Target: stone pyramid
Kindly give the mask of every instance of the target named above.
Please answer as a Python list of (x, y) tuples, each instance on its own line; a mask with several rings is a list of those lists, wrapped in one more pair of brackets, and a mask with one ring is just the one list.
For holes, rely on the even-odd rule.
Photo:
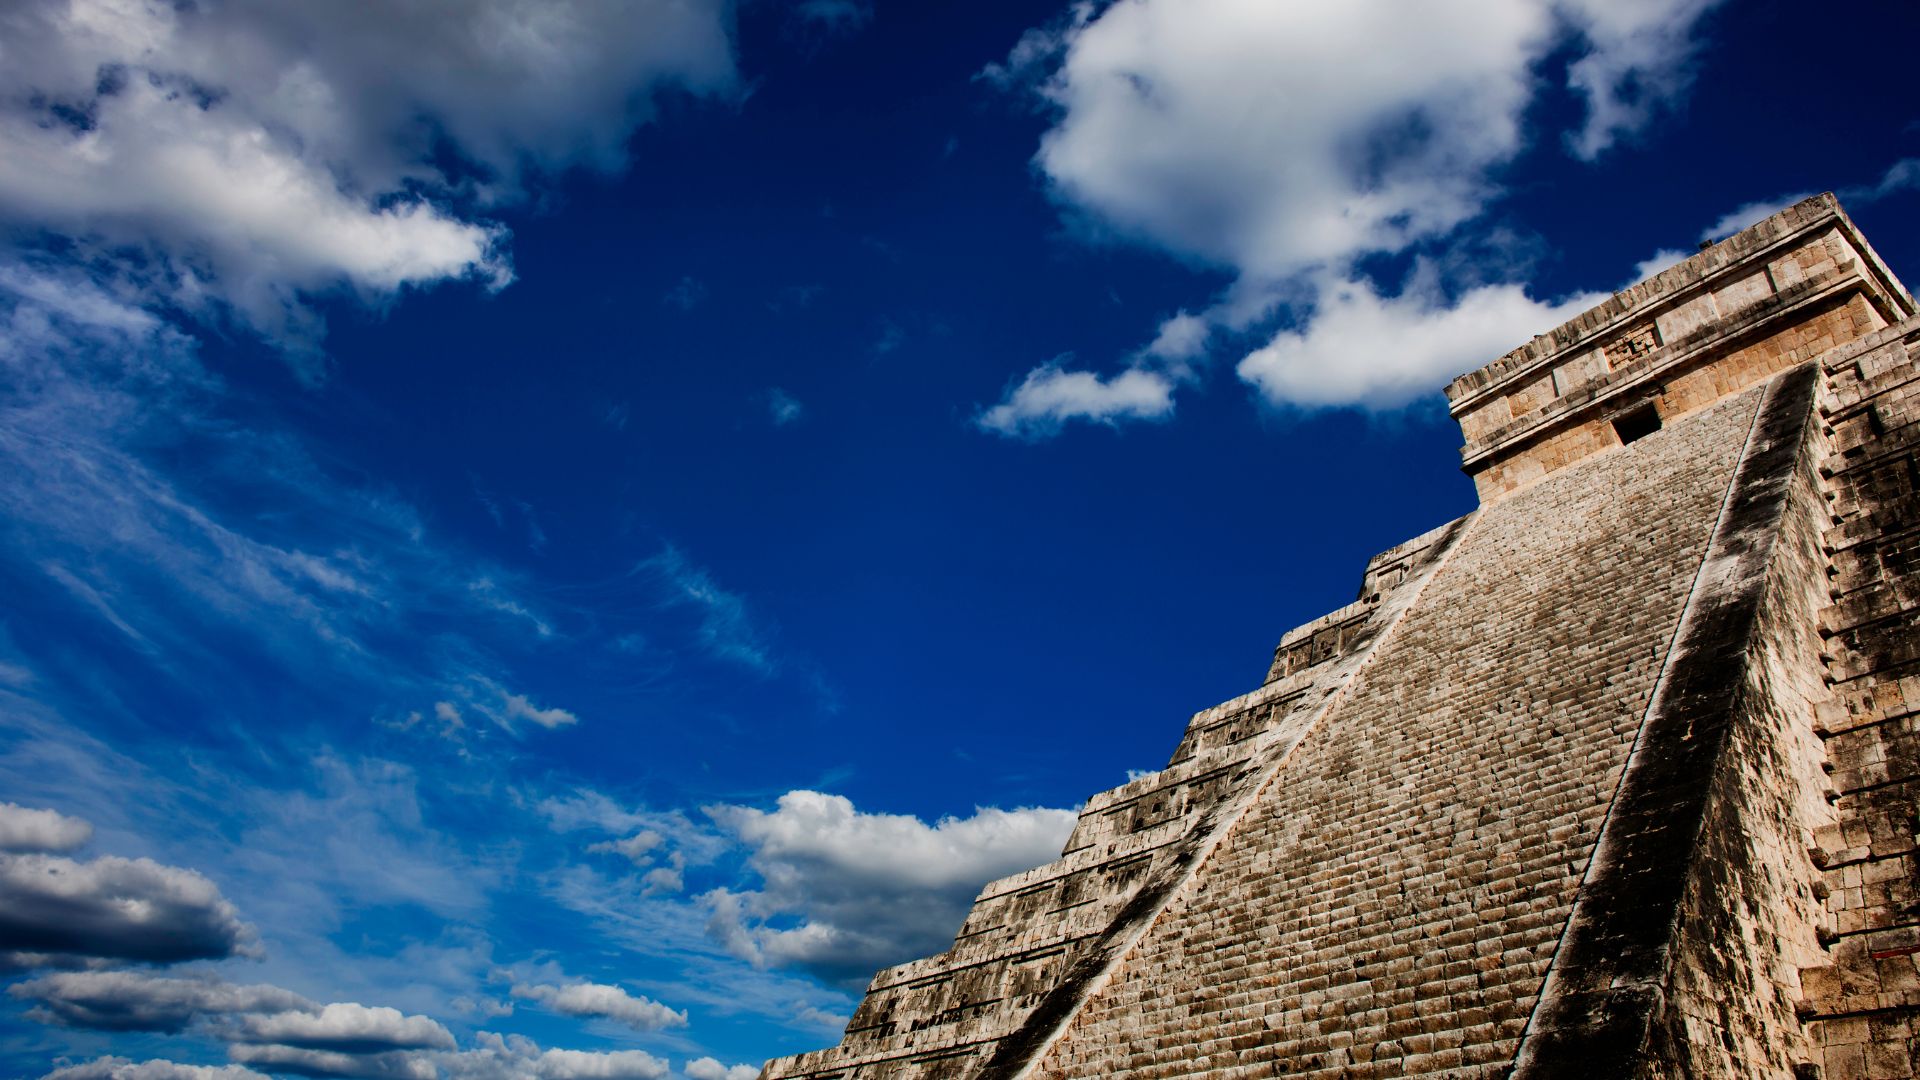
[(947, 952), (878, 972), (837, 1047), (769, 1062), (764, 1078), (973, 1077), (1911, 1077), (1920, 1074), (1920, 886), (1914, 857), (1920, 756), (1920, 321), (1914, 304), (1830, 194), (1803, 201), (1628, 290), (1447, 387), (1481, 506), (1369, 561), (1355, 602), (1284, 635), (1263, 686), (1193, 715), (1165, 770), (1091, 797), (1058, 861), (987, 885)]

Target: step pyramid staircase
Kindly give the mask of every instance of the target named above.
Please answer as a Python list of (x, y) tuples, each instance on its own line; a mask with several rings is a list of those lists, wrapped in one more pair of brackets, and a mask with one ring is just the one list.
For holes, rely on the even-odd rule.
[(1355, 602), (1284, 635), (1261, 687), (1192, 716), (1166, 768), (1090, 798), (1059, 860), (987, 885), (946, 953), (877, 972), (838, 1046), (768, 1062), (763, 1078), (968, 1077), (1701, 1077), (1886, 1078), (1920, 1076), (1920, 818), (1920, 363), (1916, 306), (1829, 194), (1801, 202), (1622, 293), (1449, 386), (1480, 508), (1369, 560)]

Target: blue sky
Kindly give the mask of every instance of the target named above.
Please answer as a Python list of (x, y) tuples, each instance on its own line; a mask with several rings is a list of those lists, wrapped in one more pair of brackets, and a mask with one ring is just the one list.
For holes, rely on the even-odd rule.
[(1904, 74), (1920, 11), (1892, 2), (1805, 7), (1771, 0), (1486, 0), (1418, 5), (1227, 0), (932, 4), (751, 0), (350, 5), (26, 0), (0, 12), (0, 824), (0, 1073), (60, 1077), (732, 1077), (834, 1039), (871, 969), (943, 948), (979, 884), (1052, 857), (1085, 796), (1165, 763), (1190, 712), (1254, 687), (1283, 632), (1351, 599), (1366, 556), (1472, 508), (1438, 387), (1643, 275), (1803, 194), (1835, 189), (1897, 273), (1920, 263), (1920, 129)]

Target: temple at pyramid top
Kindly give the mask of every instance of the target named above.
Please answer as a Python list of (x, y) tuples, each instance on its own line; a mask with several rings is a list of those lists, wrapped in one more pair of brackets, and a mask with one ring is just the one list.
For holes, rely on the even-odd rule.
[[(1449, 386), (1480, 505), (1366, 561), (1353, 602), (1283, 634), (1257, 687), (1167, 725), (1167, 767), (1088, 798), (1058, 860), (987, 884), (945, 952), (877, 971), (835, 1047), (790, 1046), (761, 1073), (766, 1080), (1061, 1080), (1072, 1078), (1606, 1080), (1900, 1080), (1920, 1075), (1920, 359), (1916, 308), (1830, 195), (1819, 195), (1721, 241)], [(1152, 717), (1113, 717), (1113, 730), (1137, 730)]]
[(1446, 389), (1451, 412), (1464, 431), (1463, 469), (1474, 478), (1482, 501), (1489, 501), (1551, 472), (1699, 409), (1858, 336), (1870, 311), (1872, 325), (1885, 325), (1914, 314), (1914, 301), (1863, 239), (1832, 193), (1810, 197), (1628, 289), (1474, 372), (1456, 378)]

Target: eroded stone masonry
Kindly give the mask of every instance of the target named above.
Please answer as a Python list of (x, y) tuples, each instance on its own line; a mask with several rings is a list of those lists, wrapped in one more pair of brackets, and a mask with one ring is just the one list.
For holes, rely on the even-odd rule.
[(1356, 602), (1284, 635), (1259, 689), (1193, 715), (1165, 770), (1090, 798), (1060, 860), (986, 886), (947, 953), (878, 972), (838, 1046), (768, 1063), (764, 1078), (971, 1077), (1663, 1077), (1900, 1078), (1920, 1075), (1920, 880), (1915, 848), (1920, 755), (1920, 326), (1914, 303), (1830, 196), (1818, 196), (1721, 242), (1452, 384), (1447, 390), (1481, 506), (1368, 562)]

